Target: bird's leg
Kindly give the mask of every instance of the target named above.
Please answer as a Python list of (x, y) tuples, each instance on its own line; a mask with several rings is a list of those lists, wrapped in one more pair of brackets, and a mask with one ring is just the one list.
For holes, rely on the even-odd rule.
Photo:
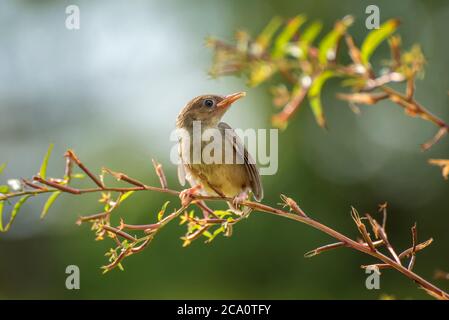
[[(185, 206), (189, 204), (193, 199), (197, 192), (202, 189), (202, 185), (197, 185), (195, 186), (184, 190), (180, 192), (179, 196), (181, 200), (182, 205)], [(214, 214), (213, 210), (208, 207), (204, 200), (199, 200), (195, 201), (195, 203), (201, 210), (203, 214), (203, 218), (208, 220), (211, 215), (214, 218), (219, 218)]]
[(240, 208), (243, 202), (247, 200), (248, 196), (248, 194), (246, 191), (239, 194), (233, 198), (232, 202), (228, 202), (229, 208), (230, 206), (231, 211), (238, 215), (243, 216), (247, 214), (245, 209), (243, 212)]
[(185, 189), (179, 193), (179, 197), (181, 201), (182, 206), (188, 206), (190, 203), (194, 198), (194, 197), (202, 187), (201, 185), (196, 185), (192, 187), (191, 188)]

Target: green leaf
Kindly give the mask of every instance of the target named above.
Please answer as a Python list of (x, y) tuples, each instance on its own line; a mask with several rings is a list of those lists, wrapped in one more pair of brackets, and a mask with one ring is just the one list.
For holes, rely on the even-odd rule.
[(319, 45), (319, 59), (320, 63), (324, 65), (327, 64), (328, 60), (331, 56), (336, 54), (336, 49), (339, 42), (345, 33), (348, 28), (353, 22), (353, 17), (348, 16), (337, 22), (334, 27), (321, 41)]
[(129, 191), (125, 193), (120, 197), (120, 203), (124, 202), (124, 201), (132, 195), (135, 191)]
[(268, 79), (275, 73), (276, 69), (275, 65), (267, 62), (257, 61), (251, 65), (251, 68), (249, 77), (248, 86), (253, 87), (254, 87), (267, 80)]
[(214, 210), (214, 215), (218, 216), (219, 218), (223, 218), (227, 216), (232, 216), (232, 213), (230, 211), (220, 210)]
[(7, 185), (0, 185), (0, 194), (7, 194), (9, 191), (9, 186)]
[(3, 231), (5, 232), (9, 230), (16, 216), (19, 212), (22, 206), (27, 200), (28, 198), (32, 196), (33, 195), (26, 195), (18, 200), (18, 201), (13, 208), (10, 219), (8, 223), (5, 227)]
[(293, 37), (298, 30), (301, 25), (306, 21), (306, 17), (303, 15), (298, 15), (289, 21), (283, 30), (277, 38), (275, 42), (274, 48), (272, 54), (272, 58), (280, 58), (284, 56), (286, 46)]
[(264, 29), (258, 37), (257, 36), (256, 42), (259, 47), (260, 50), (263, 51), (270, 45), (271, 40), (275, 33), (279, 28), (282, 24), (282, 19), (279, 17), (274, 17)]
[(61, 193), (61, 191), (57, 191), (53, 193), (52, 193), (48, 199), (45, 204), (42, 212), (40, 218), (43, 219), (44, 219), (50, 208), (57, 198)]
[(202, 235), (209, 239), (213, 237), (213, 236), (210, 232), (206, 230), (206, 231), (203, 232)]
[(325, 127), (326, 125), (323, 109), (321, 101), (321, 91), (324, 84), (329, 78), (337, 76), (335, 72), (329, 70), (325, 71), (315, 78), (310, 88), (308, 93), (308, 97), (310, 102), (313, 113), (317, 122), (320, 127)]
[(315, 21), (310, 25), (309, 25), (300, 37), (299, 42), (299, 46), (301, 50), (302, 53), (301, 58), (305, 60), (306, 59), (308, 54), (308, 50), (310, 46), (319, 34), (321, 32), (323, 25), (320, 21)]
[(209, 243), (213, 241), (216, 237), (216, 236), (225, 231), (225, 228), (222, 226), (220, 226), (220, 227), (215, 230), (214, 230), (213, 234), (209, 233), (209, 235), (207, 237), (206, 243)]
[(0, 201), (0, 232), (4, 232), (3, 221), (3, 215), (4, 201)]
[(55, 145), (51, 144), (50, 145), (44, 158), (40, 169), (39, 174), (42, 179), (46, 179), (46, 173), (49, 159), (54, 146)]
[(166, 201), (159, 212), (157, 218), (158, 216), (158, 221), (162, 220), (163, 216), (170, 201)]
[(2, 163), (4, 164), (0, 164), (0, 174), (3, 172), (6, 167), (6, 163)]
[(400, 23), (399, 19), (390, 19), (381, 25), (379, 29), (375, 29), (370, 32), (365, 39), (361, 47), (361, 57), (363, 63), (368, 64), (370, 58), (378, 46), (386, 39), (395, 32)]

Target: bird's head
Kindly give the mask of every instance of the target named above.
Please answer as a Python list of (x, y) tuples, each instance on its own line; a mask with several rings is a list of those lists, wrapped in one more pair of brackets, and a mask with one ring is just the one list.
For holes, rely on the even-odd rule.
[(246, 95), (246, 92), (238, 92), (227, 96), (211, 95), (202, 95), (193, 99), (182, 109), (177, 118), (177, 128), (187, 128), (192, 126), (193, 121), (201, 121), (202, 127), (214, 127), (218, 124), (224, 113), (228, 110), (232, 103)]

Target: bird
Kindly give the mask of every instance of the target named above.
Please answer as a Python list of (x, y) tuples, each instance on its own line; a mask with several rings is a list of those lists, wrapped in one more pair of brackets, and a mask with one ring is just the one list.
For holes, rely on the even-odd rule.
[[(188, 102), (179, 113), (176, 120), (176, 128), (181, 130), (188, 135), (178, 135), (178, 150), (179, 154), (178, 175), (179, 182), (184, 186), (187, 179), (191, 187), (180, 193), (181, 201), (198, 194), (209, 196), (216, 196), (233, 199), (228, 202), (231, 209), (237, 209), (244, 200), (248, 199), (250, 192), (256, 201), (261, 201), (263, 197), (263, 189), (260, 174), (255, 162), (231, 126), (220, 120), (232, 104), (245, 96), (246, 92), (238, 92), (224, 96), (211, 94), (197, 96)], [(212, 150), (211, 157), (218, 155), (214, 162), (207, 161), (202, 157), (204, 149), (207, 148), (207, 141), (201, 141), (198, 149), (194, 147), (195, 142), (191, 143), (191, 138), (195, 133), (195, 125), (200, 125), (201, 135), (211, 128), (217, 133), (215, 142), (222, 149), (221, 156), (214, 153), (220, 150)], [(232, 151), (231, 163), (225, 159), (226, 153)], [(199, 161), (193, 161), (196, 156)]]

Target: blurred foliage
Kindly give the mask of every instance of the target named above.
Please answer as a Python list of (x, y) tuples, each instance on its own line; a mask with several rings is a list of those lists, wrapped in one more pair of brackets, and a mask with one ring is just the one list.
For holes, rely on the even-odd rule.
[[(442, 125), (429, 118), (426, 111), (412, 103), (408, 107), (405, 101), (395, 101), (392, 95), (376, 95), (375, 90), (383, 92), (387, 84), (401, 82), (414, 82), (415, 76), (422, 73), (425, 60), (419, 46), (415, 45), (411, 50), (401, 53), (399, 36), (392, 36), (399, 25), (399, 19), (391, 19), (383, 23), (378, 29), (374, 29), (368, 33), (359, 50), (348, 31), (354, 20), (352, 16), (347, 16), (335, 23), (333, 28), (315, 45), (315, 40), (322, 28), (321, 21), (313, 21), (307, 25), (305, 15), (299, 15), (285, 22), (278, 17), (273, 18), (259, 35), (253, 39), (249, 34), (243, 31), (236, 32), (235, 43), (230, 44), (214, 38), (209, 38), (206, 44), (214, 50), (214, 61), (209, 74), (215, 77), (226, 75), (244, 75), (248, 80), (248, 85), (254, 87), (268, 81), (278, 73), (283, 77), (282, 83), (272, 88), (273, 102), (277, 107), (283, 107), (282, 111), (272, 117), (273, 125), (285, 129), (290, 118), (307, 97), (317, 123), (322, 127), (327, 126), (321, 100), (321, 93), (325, 84), (330, 78), (339, 77), (345, 87), (351, 87), (352, 95), (338, 95), (339, 98), (349, 101), (353, 106), (357, 104), (373, 104), (383, 99), (390, 99), (403, 107), (409, 115), (418, 115), (443, 127), (447, 131), (447, 125)], [(391, 59), (384, 62), (385, 67), (375, 73), (369, 60), (381, 43), (388, 39), (391, 51)], [(345, 51), (350, 59), (349, 63), (339, 56), (341, 51)], [(341, 44), (343, 37), (346, 41), (346, 48)], [(411, 100), (412, 96), (406, 98)]]

